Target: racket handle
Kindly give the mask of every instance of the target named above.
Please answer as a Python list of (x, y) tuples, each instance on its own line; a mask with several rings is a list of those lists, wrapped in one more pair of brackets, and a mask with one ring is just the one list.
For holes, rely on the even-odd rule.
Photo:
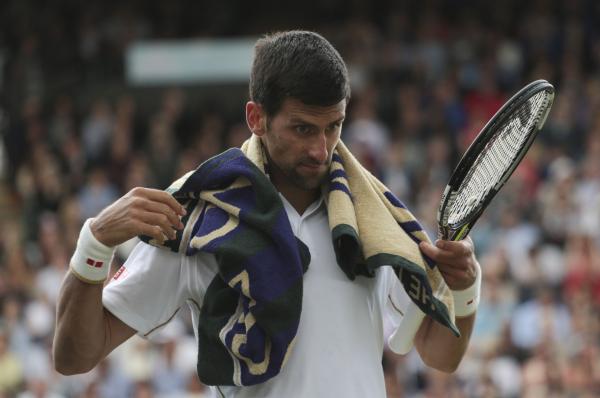
[(406, 310), (405, 315), (396, 331), (391, 335), (388, 341), (388, 345), (393, 352), (404, 355), (412, 349), (415, 336), (425, 316), (425, 314), (420, 310), (418, 306), (411, 301)]

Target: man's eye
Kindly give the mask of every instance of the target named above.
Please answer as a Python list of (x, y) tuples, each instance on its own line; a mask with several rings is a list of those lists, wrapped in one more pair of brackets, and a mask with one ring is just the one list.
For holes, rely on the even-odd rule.
[(297, 125), (296, 127), (295, 125), (295, 130), (300, 134), (308, 134), (310, 131), (310, 126), (306, 125)]

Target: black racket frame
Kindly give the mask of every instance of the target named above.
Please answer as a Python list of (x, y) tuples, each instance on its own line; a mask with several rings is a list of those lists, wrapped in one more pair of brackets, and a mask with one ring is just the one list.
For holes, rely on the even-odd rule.
[[(444, 191), (438, 211), (439, 238), (446, 240), (459, 240), (464, 239), (490, 202), (512, 174), (530, 147), (544, 123), (552, 105), (555, 91), (553, 86), (545, 80), (536, 80), (525, 86), (508, 100), (487, 123), (467, 150), (454, 170)], [(495, 134), (498, 128), (503, 125), (505, 121), (511, 117), (514, 111), (533, 96), (544, 90), (550, 94), (548, 106), (540, 121), (534, 126), (534, 130), (523, 144), (515, 159), (502, 176), (497, 184), (480, 201), (472, 215), (461, 223), (456, 225), (448, 225), (448, 216), (444, 211), (453, 200), (464, 179), (482, 151), (486, 148), (490, 140)]]

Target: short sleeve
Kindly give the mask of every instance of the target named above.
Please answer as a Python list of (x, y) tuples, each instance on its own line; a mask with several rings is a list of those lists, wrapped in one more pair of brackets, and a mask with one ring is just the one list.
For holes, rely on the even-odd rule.
[(139, 243), (134, 249), (124, 265), (117, 272), (109, 283), (104, 289), (102, 301), (105, 308), (122, 321), (137, 331), (140, 336), (147, 337), (165, 325), (173, 318), (187, 298), (187, 286), (182, 268), (182, 255), (152, 246), (145, 243)]

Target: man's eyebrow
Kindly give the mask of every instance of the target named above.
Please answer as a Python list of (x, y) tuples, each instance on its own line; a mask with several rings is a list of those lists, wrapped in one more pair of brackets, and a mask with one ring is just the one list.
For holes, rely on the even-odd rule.
[[(290, 125), (291, 124), (299, 124), (314, 125), (314, 124), (300, 117), (295, 116), (291, 116), (289, 120)], [(345, 119), (345, 115), (331, 122), (330, 124), (335, 124), (340, 123)]]
[(292, 116), (291, 118), (290, 116), (289, 122), (292, 124), (303, 124), (312, 125), (314, 124), (300, 117)]

